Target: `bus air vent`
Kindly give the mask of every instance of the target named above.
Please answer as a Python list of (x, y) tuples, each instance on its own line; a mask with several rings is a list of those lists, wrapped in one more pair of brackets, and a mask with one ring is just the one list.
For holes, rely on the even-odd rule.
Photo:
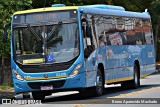
[(63, 4), (53, 4), (52, 7), (62, 7), (66, 5)]
[(102, 5), (104, 4), (100, 5), (96, 4), (98, 5), (88, 5), (87, 7), (97, 8), (104, 9), (118, 10), (125, 11), (125, 10), (122, 6), (118, 6), (108, 5)]
[(41, 86), (45, 86), (52, 85), (54, 89), (55, 88), (60, 88), (61, 87), (65, 84), (65, 80), (60, 80), (58, 81), (44, 82), (30, 82), (26, 83), (28, 84), (30, 88), (35, 89), (40, 89)]

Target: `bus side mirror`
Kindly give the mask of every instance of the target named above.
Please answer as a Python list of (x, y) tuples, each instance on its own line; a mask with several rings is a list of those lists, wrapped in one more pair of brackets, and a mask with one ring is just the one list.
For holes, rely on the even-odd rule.
[(2, 37), (3, 39), (2, 38), (4, 44), (5, 42), (6, 44), (8, 35), (7, 28), (10, 27), (11, 23), (8, 23), (4, 25), (2, 33)]
[(3, 40), (2, 38), (3, 42), (4, 44), (7, 40), (8, 33), (6, 29), (3, 29), (2, 34)]

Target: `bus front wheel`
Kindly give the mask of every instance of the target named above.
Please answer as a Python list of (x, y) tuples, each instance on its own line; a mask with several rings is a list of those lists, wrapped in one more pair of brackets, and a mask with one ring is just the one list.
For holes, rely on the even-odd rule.
[(104, 87), (104, 83), (101, 71), (98, 67), (98, 70), (96, 80), (96, 85), (97, 86), (93, 87), (92, 92), (94, 95), (95, 96), (101, 96), (103, 93)]
[(96, 79), (96, 85), (97, 86), (91, 87), (84, 89), (79, 90), (80, 95), (83, 97), (97, 96), (101, 96), (103, 93), (104, 88), (104, 84), (103, 77), (101, 76), (103, 76), (100, 69), (98, 69)]
[(32, 94), (33, 99), (36, 100), (42, 100), (42, 102), (45, 98), (45, 93), (41, 91), (33, 91)]

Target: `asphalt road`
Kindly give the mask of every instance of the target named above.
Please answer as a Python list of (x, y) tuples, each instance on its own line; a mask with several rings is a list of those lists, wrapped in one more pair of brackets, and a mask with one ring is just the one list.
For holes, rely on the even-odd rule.
[[(52, 94), (52, 96), (48, 96), (45, 101), (38, 105), (3, 105), (5, 104), (0, 105), (2, 107), (12, 107), (23, 106), (28, 107), (32, 106), (37, 107), (45, 106), (64, 107), (107, 107), (105, 106), (112, 107), (123, 107), (127, 106), (132, 107), (151, 107), (149, 106), (155, 107), (159, 107), (160, 105), (160, 77), (160, 73), (156, 73), (156, 74), (151, 75), (143, 79), (141, 79), (141, 86), (137, 89), (131, 89), (125, 90), (121, 89), (120, 85), (115, 85), (107, 86), (103, 95), (99, 97), (92, 97), (82, 98), (78, 92), (64, 92)], [(142, 104), (138, 103), (142, 100), (146, 101), (153, 101), (149, 104)], [(134, 103), (132, 104), (125, 104), (127, 103), (123, 101), (125, 100), (126, 101), (130, 100)], [(133, 101), (137, 101), (139, 102), (133, 102)], [(114, 104), (117, 103), (118, 101), (118, 104)], [(155, 103), (155, 104), (153, 104), (151, 103)], [(119, 98), (121, 99), (116, 99)], [(150, 99), (145, 99), (148, 98)], [(159, 98), (159, 99), (155, 99), (158, 98)], [(159, 104), (156, 104), (157, 103), (159, 103)], [(141, 98), (143, 99), (140, 99)]]

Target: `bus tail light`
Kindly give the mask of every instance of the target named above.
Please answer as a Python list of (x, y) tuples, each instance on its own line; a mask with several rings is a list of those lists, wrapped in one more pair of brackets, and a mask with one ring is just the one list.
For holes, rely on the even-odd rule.
[(80, 69), (82, 65), (82, 63), (79, 63), (75, 68), (70, 74), (70, 77), (72, 77), (78, 74)]
[(19, 80), (23, 81), (24, 80), (22, 76), (15, 70), (13, 68), (13, 72), (16, 78)]

